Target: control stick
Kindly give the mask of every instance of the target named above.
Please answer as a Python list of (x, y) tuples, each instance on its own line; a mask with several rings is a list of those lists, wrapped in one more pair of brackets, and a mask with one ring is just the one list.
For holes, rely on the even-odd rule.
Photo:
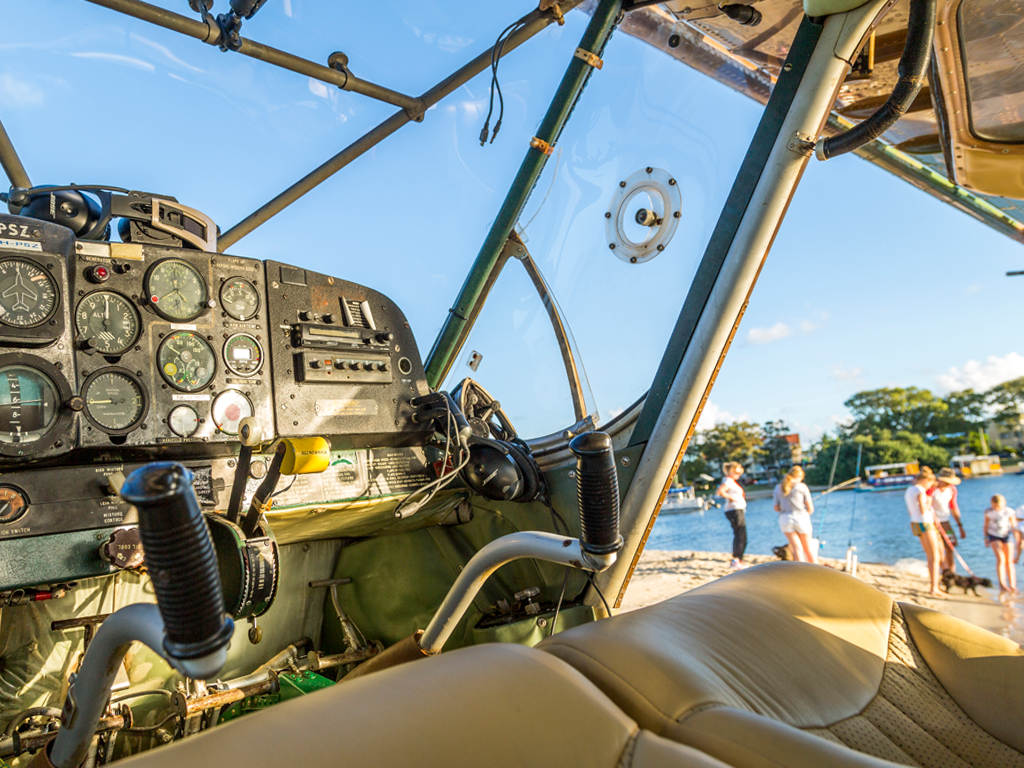
[(137, 508), (146, 560), (157, 598), (157, 605), (135, 604), (121, 608), (104, 621), (87, 650), (79, 672), (72, 679), (61, 715), (62, 727), (47, 751), (40, 754), (34, 764), (51, 764), (57, 768), (76, 768), (84, 761), (98, 722), (108, 704), (111, 686), (122, 661), (132, 642), (138, 641), (150, 647), (180, 673), (196, 680), (216, 677), (226, 660), (226, 647), (233, 633), (233, 622), (225, 613), (217, 562), (204, 518), (192, 487), (193, 473), (178, 463), (164, 462), (150, 464), (131, 473), (121, 490), (122, 497)]
[(617, 476), (610, 437), (605, 433), (594, 432), (578, 435), (569, 445), (577, 457), (577, 491), (583, 535), (578, 539), (536, 531), (514, 533), (496, 539), (479, 550), (464, 567), (430, 623), (416, 642), (423, 655), (438, 654), (486, 580), (501, 566), (514, 560), (528, 558), (548, 561), (591, 572), (601, 572), (613, 566), (623, 541), (619, 531), (619, 500)]

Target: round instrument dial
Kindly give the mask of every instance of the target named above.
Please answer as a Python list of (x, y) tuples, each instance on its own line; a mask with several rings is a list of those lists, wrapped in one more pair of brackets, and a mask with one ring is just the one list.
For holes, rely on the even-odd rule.
[(94, 425), (109, 433), (125, 433), (136, 427), (143, 418), (148, 406), (142, 384), (136, 377), (126, 371), (118, 369), (105, 369), (92, 374), (83, 385), (82, 394), (85, 401), (85, 414)]
[(222, 392), (215, 398), (211, 411), (214, 424), (218, 430), (227, 435), (238, 435), (239, 423), (242, 419), (255, 415), (252, 404), (241, 391), (228, 389)]
[(60, 407), (60, 396), (56, 384), (46, 375), (37, 369), (26, 365), (14, 364), (0, 368), (0, 443), (22, 444), (35, 442), (47, 434), (58, 419)]
[(161, 375), (170, 386), (185, 392), (191, 392), (199, 390), (209, 385), (214, 376), (216, 363), (214, 350), (204, 338), (198, 334), (190, 331), (183, 331), (170, 334), (162, 342), (157, 353), (157, 362)]
[(172, 321), (187, 321), (197, 318), (207, 307), (208, 292), (206, 282), (196, 268), (184, 261), (177, 259), (166, 259), (155, 264), (148, 272), (145, 279), (145, 291), (151, 305), (160, 316)]
[(57, 306), (58, 289), (53, 279), (40, 266), (29, 260), (20, 258), (0, 258), (0, 323), (9, 326), (24, 328), (38, 326), (50, 318)]
[(260, 304), (259, 294), (253, 284), (245, 279), (236, 277), (230, 279), (223, 283), (220, 292), (220, 300), (222, 308), (231, 318), (241, 321), (248, 320), (257, 314)]
[(0, 525), (6, 525), (14, 522), (21, 518), (27, 511), (29, 503), (27, 498), (21, 490), (11, 486), (0, 486)]
[(75, 323), (78, 334), (84, 340), (90, 340), (95, 349), (103, 354), (118, 355), (124, 352), (134, 344), (139, 335), (140, 321), (137, 311), (126, 297), (114, 292), (100, 291), (89, 294), (79, 302), (75, 315)]
[(197, 413), (191, 406), (182, 404), (173, 408), (168, 415), (168, 425), (172, 432), (180, 437), (191, 437), (198, 430), (199, 424), (199, 418)]
[(261, 368), (263, 361), (262, 349), (258, 341), (248, 334), (241, 333), (231, 336), (226, 342), (224, 348), (224, 356), (227, 367), (231, 372), (243, 377), (255, 375)]

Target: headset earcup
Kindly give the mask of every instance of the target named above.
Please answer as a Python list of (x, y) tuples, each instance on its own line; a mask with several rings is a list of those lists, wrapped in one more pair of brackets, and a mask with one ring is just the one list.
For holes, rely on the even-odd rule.
[(514, 460), (520, 471), (522, 479), (520, 491), (513, 500), (519, 502), (527, 502), (535, 500), (540, 494), (544, 487), (544, 481), (539, 467), (533, 457), (514, 444), (510, 443), (504, 443), (510, 455)]

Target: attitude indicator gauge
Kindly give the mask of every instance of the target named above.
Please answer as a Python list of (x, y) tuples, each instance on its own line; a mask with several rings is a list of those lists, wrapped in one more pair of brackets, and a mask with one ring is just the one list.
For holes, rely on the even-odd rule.
[(241, 321), (249, 320), (257, 314), (260, 304), (259, 294), (253, 284), (244, 278), (231, 278), (223, 283), (220, 292), (220, 301), (222, 308), (231, 318)]
[(186, 262), (179, 259), (166, 259), (155, 264), (147, 273), (144, 280), (145, 294), (151, 307), (162, 317), (171, 321), (187, 321), (197, 318), (207, 307), (208, 294), (206, 282), (198, 270)]
[(248, 334), (240, 333), (232, 336), (225, 342), (224, 351), (225, 362), (229, 370), (236, 375), (244, 377), (252, 376), (258, 373), (263, 363), (263, 355), (262, 348), (257, 339)]
[(127, 371), (119, 369), (105, 369), (92, 374), (85, 382), (81, 391), (86, 404), (84, 411), (89, 421), (104, 431), (113, 434), (124, 434), (134, 429), (143, 419), (148, 407), (143, 385), (136, 377)]
[(75, 315), (75, 323), (77, 331), (83, 342), (104, 355), (120, 355), (131, 347), (136, 341), (139, 335), (140, 321), (137, 311), (126, 297), (114, 292), (99, 291), (89, 294), (79, 302)]
[(214, 424), (219, 431), (225, 434), (233, 436), (238, 434), (239, 422), (243, 419), (254, 415), (254, 410), (252, 404), (244, 394), (237, 390), (229, 389), (220, 393), (213, 402), (211, 412)]
[(42, 371), (26, 365), (15, 364), (0, 367), (0, 443), (21, 445), (38, 441), (52, 429), (58, 418), (61, 400), (57, 385)]
[(205, 338), (191, 331), (182, 331), (171, 334), (164, 339), (157, 352), (157, 362), (161, 375), (169, 385), (184, 392), (193, 392), (208, 386), (214, 377), (216, 367), (215, 352)]
[(0, 323), (11, 327), (28, 328), (40, 325), (52, 316), (57, 306), (58, 291), (55, 282), (44, 269), (30, 260), (19, 258), (0, 258)]

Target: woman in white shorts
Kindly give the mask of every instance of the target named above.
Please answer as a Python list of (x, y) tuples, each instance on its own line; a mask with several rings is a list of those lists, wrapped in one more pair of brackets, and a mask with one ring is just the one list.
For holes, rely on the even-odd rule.
[(811, 545), (812, 526), (810, 516), (814, 510), (810, 491), (807, 485), (803, 483), (804, 473), (801, 467), (795, 465), (775, 488), (773, 494), (775, 511), (779, 513), (779, 523), (781, 531), (786, 535), (793, 558), (798, 561), (817, 563), (817, 555)]

